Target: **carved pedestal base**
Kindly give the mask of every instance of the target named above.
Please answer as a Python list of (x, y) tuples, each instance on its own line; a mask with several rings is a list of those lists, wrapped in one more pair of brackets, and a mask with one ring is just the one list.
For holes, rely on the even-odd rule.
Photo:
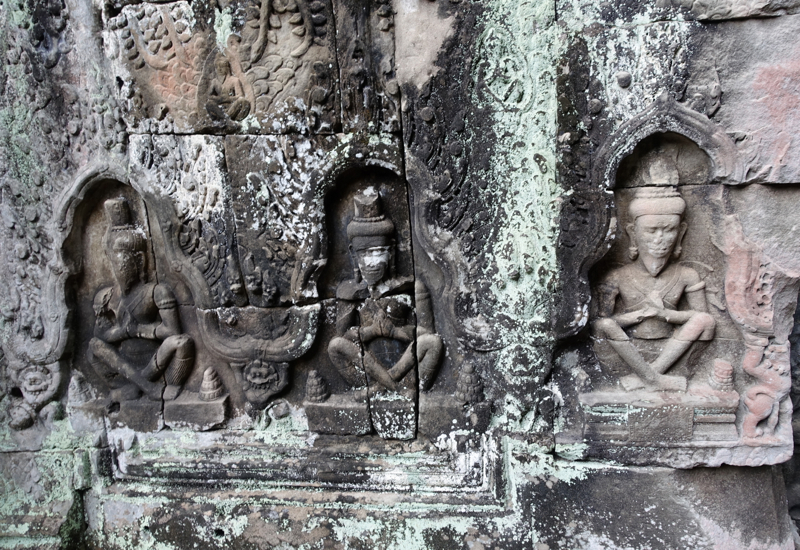
[(421, 393), (419, 397), (419, 424), (418, 429), (420, 433), (430, 438), (434, 439), (443, 434), (464, 430), (480, 433), (486, 430), (490, 417), (490, 403), (479, 403), (471, 405), (464, 405), (451, 396), (438, 394)]
[(386, 439), (408, 440), (415, 438), (417, 429), (416, 407), (415, 398), (398, 393), (378, 393), (371, 396), (370, 401), (370, 414), (374, 428), (380, 437)]
[(185, 392), (173, 401), (166, 401), (164, 407), (164, 422), (169, 428), (197, 431), (207, 431), (224, 426), (228, 404), (228, 394), (211, 401), (200, 400), (199, 393)]
[(162, 414), (162, 402), (143, 398), (137, 400), (120, 402), (118, 411), (110, 413), (109, 417), (113, 428), (120, 427), (127, 427), (135, 431), (144, 432), (153, 432), (157, 431), (163, 427)]
[(738, 434), (735, 424), (735, 414), (739, 404), (739, 395), (734, 391), (722, 392), (706, 387), (695, 386), (688, 392), (658, 392), (641, 390), (636, 392), (614, 391), (586, 393), (579, 396), (585, 415), (584, 437), (588, 440), (610, 443), (641, 445), (651, 445), (657, 442), (680, 442), (701, 444), (708, 441), (738, 441)]
[(742, 444), (736, 417), (739, 406), (739, 394), (734, 391), (715, 391), (705, 385), (690, 385), (688, 392), (606, 391), (579, 394), (584, 419), (582, 440), (569, 442), (563, 433), (557, 439), (557, 443), (582, 443), (585, 457), (606, 459), (635, 464), (660, 464), (681, 468), (689, 468), (699, 465), (717, 466), (722, 464), (761, 465), (781, 462), (792, 454), (791, 434), (779, 434), (773, 445), (749, 446)]
[(366, 392), (362, 390), (343, 394), (336, 394), (331, 396), (324, 402), (305, 401), (304, 406), (308, 420), (309, 430), (320, 434), (339, 435), (365, 435), (371, 433), (372, 427), (367, 401)]

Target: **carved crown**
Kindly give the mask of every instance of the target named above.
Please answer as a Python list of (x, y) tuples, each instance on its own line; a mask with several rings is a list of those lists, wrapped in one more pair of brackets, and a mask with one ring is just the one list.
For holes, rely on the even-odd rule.
[(394, 232), (394, 224), (383, 214), (380, 200), (380, 196), (376, 193), (362, 193), (354, 197), (354, 217), (347, 227), (347, 232), (348, 238), (361, 237), (391, 236)]
[(662, 186), (660, 187), (646, 187), (637, 189), (629, 207), (629, 212), (632, 219), (635, 219), (643, 215), (656, 214), (670, 214), (683, 215), (686, 207), (686, 203), (675, 187), (669, 186)]
[(109, 226), (114, 228), (124, 226), (131, 226), (131, 212), (127, 199), (119, 197), (119, 198), (105, 200), (104, 207)]
[(132, 252), (143, 252), (146, 248), (146, 240), (142, 230), (132, 224), (132, 215), (128, 201), (124, 198), (117, 198), (105, 200), (104, 207), (109, 224), (105, 237), (105, 245), (107, 251), (114, 250), (126, 250)]

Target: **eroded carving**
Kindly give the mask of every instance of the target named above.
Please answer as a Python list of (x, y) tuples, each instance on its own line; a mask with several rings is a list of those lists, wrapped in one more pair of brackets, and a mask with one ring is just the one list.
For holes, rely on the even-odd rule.
[(11, 398), (8, 406), (9, 426), (16, 430), (23, 430), (32, 427), (40, 420), (56, 420), (60, 415), (60, 404), (54, 401), (61, 389), (62, 371), (60, 363), (55, 363), (43, 365), (29, 363), (6, 355), (2, 359), (6, 364), (5, 373)]
[(722, 242), (718, 244), (726, 256), (727, 268), (725, 282), (726, 303), (732, 319), (741, 333), (745, 348), (742, 360), (742, 370), (754, 378), (755, 382), (743, 395), (745, 411), (742, 427), (742, 441), (748, 445), (786, 445), (791, 439), (792, 404), (788, 396), (791, 386), (789, 348), (788, 339), (791, 331), (785, 311), (793, 301), (798, 279), (798, 273), (787, 272), (774, 263), (755, 245), (745, 237), (736, 218), (728, 217), (725, 222)]
[[(129, 125), (154, 132), (188, 131), (215, 128), (233, 132), (245, 127), (248, 131), (282, 132), (306, 131), (331, 132), (337, 122), (336, 91), (330, 69), (334, 56), (327, 39), (331, 7), (327, 2), (302, 0), (287, 2), (280, 0), (261, 0), (234, 6), (226, 5), (217, 10), (186, 2), (124, 6), (120, 13), (106, 19), (106, 54), (119, 64), (120, 77), (132, 74), (133, 81), (124, 83), (120, 91), (127, 101)], [(205, 19), (224, 18), (233, 23), (221, 36), (197, 23)]]
[(417, 375), (413, 344), (415, 335), (411, 299), (405, 292), (410, 291), (411, 279), (397, 276), (393, 266), (395, 225), (382, 212), (379, 195), (374, 192), (354, 197), (354, 218), (347, 226), (347, 234), (354, 267), (354, 278), (341, 283), (336, 292), (338, 303), (337, 327), (341, 335), (331, 340), (327, 350), (332, 362), (344, 379), (357, 391), (367, 388), (370, 402), (370, 416), (379, 434), (384, 437), (403, 439), (413, 438), (416, 432), (416, 397)]
[(94, 337), (89, 341), (88, 360), (109, 387), (112, 401), (132, 401), (144, 395), (151, 400), (172, 400), (177, 397), (194, 363), (195, 355), (194, 342), (190, 336), (182, 333), (176, 300), (172, 290), (166, 284), (148, 282), (146, 264), (148, 239), (142, 228), (135, 226), (127, 201), (123, 199), (111, 199), (104, 203), (108, 225), (104, 241), (104, 250), (111, 265), (115, 280), (114, 285), (100, 289), (95, 296), (93, 306), (95, 317)]
[[(336, 324), (337, 335), (330, 340), (327, 350), (331, 363), (351, 389), (348, 393), (327, 398), (324, 384), (317, 380), (318, 374), (308, 375), (307, 402), (324, 403), (329, 412), (317, 414), (316, 409), (309, 416), (312, 429), (327, 431), (335, 428), (329, 424), (331, 416), (343, 416), (345, 409), (353, 421), (336, 433), (368, 433), (373, 427), (380, 437), (392, 439), (411, 439), (417, 435), (417, 391), (429, 388), (437, 370), (443, 349), (441, 337), (435, 333), (430, 297), (424, 285), (412, 277), (399, 275), (395, 267), (396, 226), (383, 212), (380, 195), (371, 187), (353, 197), (353, 217), (347, 225), (346, 232), (353, 269), (353, 277), (340, 282), (336, 290), (337, 307)], [(413, 284), (415, 292), (413, 302), (410, 293)]]

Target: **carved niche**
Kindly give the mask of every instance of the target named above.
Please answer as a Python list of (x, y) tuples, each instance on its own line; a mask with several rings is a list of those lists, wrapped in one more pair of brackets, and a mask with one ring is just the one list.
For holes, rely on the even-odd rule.
[[(197, 351), (196, 338), (187, 333), (185, 291), (163, 273), (163, 252), (153, 246), (161, 241), (154, 235), (148, 209), (138, 193), (130, 187), (111, 181), (103, 181), (75, 212), (84, 222), (75, 225), (66, 245), (72, 254), (74, 293), (72, 297), (77, 311), (77, 350), (73, 366), (96, 391), (97, 400), (83, 399), (84, 405), (110, 417), (113, 423), (141, 430), (154, 430), (163, 424), (180, 423), (188, 413), (187, 406), (198, 400), (197, 392), (183, 391), (196, 366)], [(210, 412), (224, 418), (226, 397), (192, 412), (190, 424)]]
[(639, 464), (658, 463), (679, 467), (728, 464), (755, 465), (781, 462), (792, 450), (789, 364), (787, 339), (792, 326), (774, 308), (791, 297), (797, 280), (773, 264), (743, 234), (735, 214), (726, 209), (727, 188), (716, 183), (720, 167), (715, 158), (685, 136), (672, 132), (659, 132), (645, 138), (617, 165), (614, 198), (616, 209), (610, 251), (589, 272), (593, 298), (589, 318), (589, 339), (585, 347), (577, 346), (566, 355), (577, 409), (566, 414), (568, 428), (558, 436), (562, 442), (586, 443), (585, 454)]
[(361, 170), (344, 174), (337, 192), (329, 194), (326, 211), (329, 257), (325, 272), (320, 280), (320, 293), (325, 300), (326, 320), (307, 378), (304, 406), (311, 431), (339, 435), (366, 435), (374, 432), (384, 439), (414, 439), (422, 420), (418, 393), (429, 389), (437, 373), (443, 353), (443, 343), (435, 328), (430, 297), (423, 282), (415, 278), (407, 195), (402, 180), (384, 170)]

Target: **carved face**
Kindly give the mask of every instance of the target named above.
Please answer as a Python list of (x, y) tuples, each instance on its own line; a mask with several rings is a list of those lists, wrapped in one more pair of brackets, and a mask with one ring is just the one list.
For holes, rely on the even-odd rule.
[(231, 74), (231, 69), (229, 61), (224, 58), (217, 58), (215, 65), (216, 70), (218, 75), (224, 79)]
[(29, 367), (21, 372), (19, 377), (20, 379), (22, 390), (26, 393), (36, 395), (47, 390), (50, 385), (50, 373), (45, 369), (34, 367)]
[(276, 385), (279, 380), (279, 376), (274, 366), (270, 363), (259, 360), (255, 360), (248, 364), (244, 372), (244, 376), (248, 386), (253, 389), (268, 389)]
[(665, 259), (671, 255), (681, 232), (681, 216), (674, 214), (645, 214), (636, 218), (634, 225), (635, 242), (640, 254), (649, 256), (656, 259)]
[(374, 285), (382, 281), (388, 273), (391, 256), (390, 246), (372, 246), (366, 248), (356, 249), (355, 254), (356, 260), (363, 279), (370, 285)]
[(139, 282), (139, 254), (126, 250), (116, 248), (109, 253), (115, 279), (124, 293), (128, 291)]

